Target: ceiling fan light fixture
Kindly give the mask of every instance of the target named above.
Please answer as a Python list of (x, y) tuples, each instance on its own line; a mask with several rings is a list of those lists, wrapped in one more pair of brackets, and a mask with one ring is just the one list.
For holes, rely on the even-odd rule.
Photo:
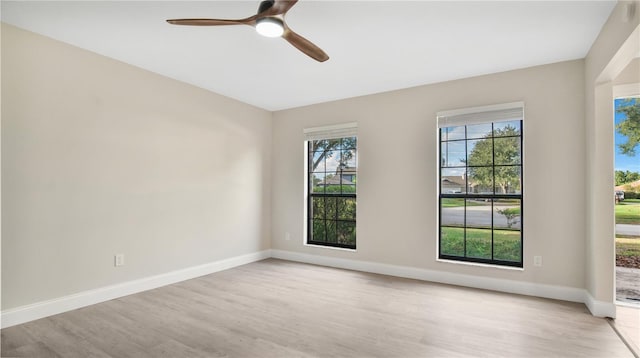
[(215, 19), (199, 18), (169, 19), (167, 22), (174, 25), (203, 26), (247, 25), (255, 28), (259, 34), (269, 37), (281, 37), (302, 52), (320, 63), (326, 61), (330, 58), (324, 51), (314, 44), (289, 28), (285, 21), (285, 15), (299, 0), (263, 0), (260, 3), (257, 14), (245, 18), (237, 19)]
[(261, 35), (267, 37), (280, 37), (284, 32), (284, 27), (283, 23), (280, 19), (272, 17), (265, 17), (257, 20), (256, 25), (256, 31)]

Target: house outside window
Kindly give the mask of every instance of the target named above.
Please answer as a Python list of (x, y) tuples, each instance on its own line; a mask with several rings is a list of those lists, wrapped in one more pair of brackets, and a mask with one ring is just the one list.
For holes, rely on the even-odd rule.
[(351, 249), (356, 249), (356, 215), (357, 193), (357, 138), (356, 133), (357, 127), (355, 123), (305, 129), (306, 149), (306, 230), (306, 244)]
[(522, 221), (523, 211), (522, 178), (523, 102), (448, 111), (438, 113), (439, 141), (439, 222), (438, 259), (461, 261), (507, 266), (523, 267), (523, 248)]

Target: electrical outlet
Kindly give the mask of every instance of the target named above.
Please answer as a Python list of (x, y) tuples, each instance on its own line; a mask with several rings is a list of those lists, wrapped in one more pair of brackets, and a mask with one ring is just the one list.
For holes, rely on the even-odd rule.
[(285, 235), (285, 240), (289, 241), (291, 238), (291, 236), (289, 232), (286, 232)]
[(534, 266), (538, 267), (542, 267), (542, 256), (534, 256)]
[(125, 263), (124, 258), (124, 254), (115, 254), (114, 259), (114, 266), (118, 267), (119, 266), (123, 266)]

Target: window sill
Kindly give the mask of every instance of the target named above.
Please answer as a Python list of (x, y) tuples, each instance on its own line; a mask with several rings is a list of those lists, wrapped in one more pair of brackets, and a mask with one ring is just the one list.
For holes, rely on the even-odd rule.
[(507, 270), (516, 271), (524, 271), (524, 268), (519, 267), (507, 266), (498, 265), (481, 263), (464, 261), (460, 261), (443, 259), (436, 258), (436, 262), (448, 263), (462, 265), (477, 267), (492, 268)]
[(316, 248), (320, 248), (336, 250), (342, 251), (353, 252), (357, 252), (357, 249), (344, 248), (331, 246), (323, 245), (312, 244), (304, 243), (304, 246), (312, 247)]

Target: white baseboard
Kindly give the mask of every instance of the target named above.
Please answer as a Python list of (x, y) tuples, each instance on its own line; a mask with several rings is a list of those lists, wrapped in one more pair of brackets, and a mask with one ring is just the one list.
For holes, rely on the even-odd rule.
[(584, 298), (583, 302), (587, 307), (592, 314), (597, 317), (605, 317), (616, 318), (616, 307), (615, 303), (600, 301), (596, 300), (589, 292), (585, 290), (584, 293)]
[(61, 313), (117, 298), (179, 282), (239, 266), (271, 257), (271, 249), (234, 257), (214, 262), (170, 272), (136, 280), (82, 292), (67, 296), (2, 311), (0, 320), (2, 328), (10, 327), (19, 324)]
[(118, 298), (224, 270), (272, 257), (279, 259), (400, 277), (504, 292), (584, 303), (595, 317), (615, 317), (615, 304), (596, 300), (584, 289), (531, 283), (423, 269), (413, 267), (392, 265), (373, 262), (345, 259), (278, 250), (265, 250), (259, 252), (243, 255), (145, 278), (87, 291), (75, 294), (2, 311), (0, 317), (0, 326), (4, 328)]
[(272, 254), (273, 258), (360, 271), (448, 284), (517, 294), (584, 303), (595, 317), (615, 317), (615, 304), (597, 301), (584, 289), (509, 280), (423, 269), (404, 266), (400, 266), (363, 261), (344, 259), (278, 250), (273, 249)]

